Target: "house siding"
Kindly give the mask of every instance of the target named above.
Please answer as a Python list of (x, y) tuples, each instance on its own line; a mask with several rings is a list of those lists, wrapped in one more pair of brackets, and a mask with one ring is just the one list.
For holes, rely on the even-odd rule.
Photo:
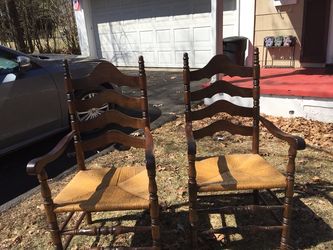
[[(261, 0), (257, 0), (256, 5), (255, 41), (255, 45), (260, 49), (261, 59), (261, 65), (263, 65), (264, 56), (265, 50), (264, 52), (263, 41), (265, 36), (277, 36), (281, 35), (283, 36), (292, 35), (296, 37), (297, 41), (295, 49), (295, 67), (300, 67), (300, 53), (302, 36), (304, 0), (298, 0), (296, 4), (280, 6), (274, 6), (273, 1)], [(279, 49), (270, 49), (267, 54), (267, 65), (271, 65), (273, 56), (274, 62), (274, 66), (286, 66), (290, 64), (291, 49), (286, 48)]]

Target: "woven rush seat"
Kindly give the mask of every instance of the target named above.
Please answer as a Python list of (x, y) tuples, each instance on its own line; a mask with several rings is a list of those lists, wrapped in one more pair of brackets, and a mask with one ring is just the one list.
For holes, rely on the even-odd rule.
[(286, 188), (286, 178), (263, 158), (257, 154), (233, 154), (224, 156), (206, 158), (195, 162), (195, 165), (197, 173), (197, 177), (198, 191), (204, 192), (208, 191), (244, 190), (249, 189), (261, 189), (282, 188)]
[(149, 181), (145, 167), (129, 167), (113, 168), (106, 168), (90, 169), (79, 171), (75, 176), (58, 195), (54, 198), (55, 208), (55, 212), (84, 211), (102, 211), (136, 209), (145, 209), (149, 207), (149, 197), (148, 186), (145, 184)]

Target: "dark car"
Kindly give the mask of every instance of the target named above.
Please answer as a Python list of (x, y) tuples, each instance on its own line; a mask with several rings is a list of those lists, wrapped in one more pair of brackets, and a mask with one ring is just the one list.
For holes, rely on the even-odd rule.
[[(72, 76), (79, 77), (90, 73), (99, 61), (95, 60), (80, 59), (72, 56), (37, 56), (29, 55), (1, 46), (0, 47), (0, 151), (0, 155), (4, 154), (28, 144), (57, 133), (68, 128), (69, 124), (67, 107), (64, 86), (63, 69), (62, 65), (64, 57), (68, 57), (71, 64)], [(78, 114), (78, 118), (83, 120), (95, 116), (108, 109), (108, 105), (106, 104), (99, 109), (89, 110)], [(81, 93), (82, 99), (89, 98), (97, 93), (99, 89), (86, 93)], [(104, 83), (100, 87), (112, 88), (112, 84)]]

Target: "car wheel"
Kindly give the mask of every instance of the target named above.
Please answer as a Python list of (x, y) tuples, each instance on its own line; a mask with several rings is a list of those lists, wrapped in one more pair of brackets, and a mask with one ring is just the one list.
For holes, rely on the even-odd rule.
[[(97, 108), (92, 108), (88, 110), (80, 112), (77, 112), (77, 116), (79, 121), (87, 121), (95, 118), (102, 114), (102, 113), (107, 111), (113, 108), (114, 105), (112, 104), (106, 103), (101, 106)], [(94, 97), (100, 93), (103, 90), (108, 88), (109, 89), (111, 88), (112, 90), (112, 86), (110, 85), (107, 86), (109, 87), (104, 87), (104, 85), (101, 85), (101, 87), (93, 89), (88, 91), (82, 92), (77, 93), (77, 97), (82, 100), (85, 100), (90, 99)]]

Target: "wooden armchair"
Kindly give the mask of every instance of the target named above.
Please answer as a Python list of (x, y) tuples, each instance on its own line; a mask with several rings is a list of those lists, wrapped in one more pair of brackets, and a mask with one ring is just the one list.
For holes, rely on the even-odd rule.
[[(28, 163), (27, 172), (32, 175), (37, 175), (41, 186), (41, 190), (49, 228), (53, 242), (57, 249), (67, 248), (73, 236), (78, 235), (106, 235), (110, 234), (117, 235), (130, 232), (142, 232), (151, 231), (152, 237), (152, 247), (134, 248), (138, 249), (160, 249), (159, 211), (155, 173), (155, 160), (153, 152), (153, 144), (148, 113), (147, 88), (143, 57), (139, 57), (139, 77), (123, 75), (114, 65), (106, 61), (100, 62), (88, 76), (80, 79), (72, 79), (67, 61), (64, 62), (65, 72), (65, 84), (72, 131), (60, 141), (56, 147), (49, 153)], [(138, 167), (125, 167), (85, 168), (85, 152), (102, 148), (115, 143), (129, 147), (144, 148), (146, 166)], [(48, 182), (48, 177), (46, 171), (47, 164), (59, 157), (72, 142), (74, 142), (77, 164), (77, 172), (67, 185), (58, 193), (56, 197), (52, 197)], [(132, 227), (120, 226), (110, 227), (106, 226), (82, 228), (81, 223), (85, 216), (87, 224), (93, 224), (92, 212), (100, 212), (124, 210), (140, 210), (149, 208), (151, 220), (151, 226), (136, 226)], [(140, 89), (141, 96), (126, 96), (114, 89), (100, 88), (100, 83), (111, 83), (115, 85)], [(92, 116), (88, 119), (79, 119), (79, 112), (105, 106), (106, 102), (114, 104), (120, 109), (109, 109), (99, 115)], [(121, 128), (143, 129), (143, 136), (133, 136), (122, 132)], [(88, 98), (82, 98), (78, 93), (98, 88), (98, 93)], [(69, 228), (69, 222), (75, 212), (82, 212), (80, 217), (73, 228)], [(61, 226), (58, 225), (57, 218), (58, 213), (67, 213), (68, 217)], [(136, 115), (132, 117), (130, 112), (123, 113), (119, 111), (122, 107), (127, 111), (133, 109)], [(142, 117), (137, 118), (138, 110), (141, 110)]]
[[(186, 129), (186, 133), (188, 149), (188, 178), (189, 200), (189, 218), (191, 230), (191, 237), (193, 249), (198, 247), (198, 223), (199, 213), (219, 213), (226, 214), (240, 212), (257, 212), (277, 210), (284, 210), (282, 218), (275, 217), (279, 222), (277, 226), (254, 226), (256, 225), (230, 227), (226, 226), (218, 229), (200, 230), (201, 233), (215, 233), (228, 234), (252, 232), (256, 233), (265, 230), (282, 230), (280, 249), (286, 249), (289, 245), (289, 240), (294, 182), (296, 152), (305, 148), (305, 143), (302, 138), (284, 133), (264, 117), (259, 115), (259, 83), (260, 71), (258, 51), (256, 47), (254, 55), (254, 67), (245, 67), (234, 65), (223, 55), (215, 55), (206, 66), (198, 70), (190, 71), (188, 56), (186, 52), (183, 59), (184, 63), (183, 71)], [(211, 136), (220, 131), (226, 131), (234, 135), (252, 136), (252, 149), (248, 154), (238, 153), (200, 158), (196, 151), (196, 141), (206, 136)], [(259, 154), (259, 121), (274, 136), (286, 142), (289, 146), (288, 161), (286, 165), (286, 172), (282, 174)], [(202, 208), (201, 203), (206, 198), (227, 193), (238, 195), (244, 194), (244, 190), (248, 190), (250, 194), (254, 195), (253, 204), (249, 205), (226, 206), (222, 207), (210, 206)], [(191, 92), (190, 86), (191, 82), (206, 78), (210, 78), (214, 75), (220, 73), (231, 76), (248, 77), (253, 78), (253, 88), (244, 88), (235, 86), (224, 80), (216, 81), (206, 88)], [(253, 107), (241, 107), (225, 100), (218, 100), (210, 105), (197, 110), (192, 110), (192, 102), (209, 98), (218, 93), (223, 93), (244, 98), (253, 98)], [(236, 124), (227, 119), (229, 115), (233, 119), (244, 117), (251, 120), (252, 126)], [(199, 122), (222, 112), (229, 114), (221, 117), (226, 119), (222, 119), (207, 125), (207, 122)], [(284, 202), (280, 201), (270, 189), (285, 189)], [(278, 203), (277, 205), (269, 205), (263, 195), (264, 191), (273, 196)], [(196, 130), (192, 128), (196, 125)]]

